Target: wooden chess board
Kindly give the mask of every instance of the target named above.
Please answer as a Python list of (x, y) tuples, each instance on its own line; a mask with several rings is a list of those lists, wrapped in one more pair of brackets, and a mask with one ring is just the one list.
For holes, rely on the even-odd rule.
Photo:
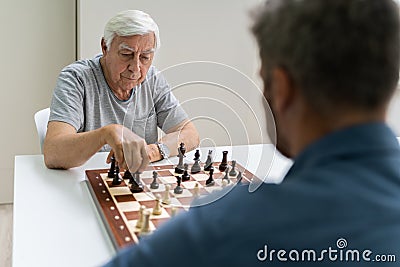
[[(208, 187), (205, 182), (209, 177), (208, 172), (204, 171), (194, 174), (190, 174), (190, 180), (180, 183), (183, 190), (182, 194), (175, 194), (174, 192), (177, 182), (176, 174), (173, 165), (153, 165), (148, 167), (140, 176), (142, 182), (144, 186), (144, 191), (140, 193), (131, 193), (129, 186), (128, 179), (122, 181), (121, 185), (112, 185), (113, 179), (108, 177), (108, 169), (86, 170), (87, 183), (96, 207), (111, 239), (116, 250), (131, 244), (135, 244), (139, 242), (139, 236), (140, 229), (136, 225), (139, 215), (140, 206), (143, 205), (150, 211), (150, 227), (153, 232), (156, 229), (162, 224), (172, 217), (175, 212), (183, 212), (188, 210), (192, 201), (195, 198), (194, 189), (197, 183), (198, 187), (199, 198), (209, 194), (215, 190), (221, 190), (224, 185), (221, 179), (225, 176), (225, 172), (220, 172), (218, 169), (219, 162), (213, 162), (215, 185)], [(166, 184), (171, 184), (171, 189), (169, 193), (171, 198), (171, 204), (168, 205), (162, 204), (162, 210), (161, 215), (153, 215), (151, 212), (156, 203), (156, 194), (164, 194)], [(237, 163), (236, 165), (237, 171), (242, 171), (242, 178), (241, 183), (248, 184), (254, 175)], [(153, 171), (158, 171), (159, 189), (150, 189), (150, 185), (153, 180)], [(238, 182), (236, 176), (229, 176), (230, 180), (229, 186), (235, 185)], [(121, 172), (121, 177), (123, 176), (123, 172)]]

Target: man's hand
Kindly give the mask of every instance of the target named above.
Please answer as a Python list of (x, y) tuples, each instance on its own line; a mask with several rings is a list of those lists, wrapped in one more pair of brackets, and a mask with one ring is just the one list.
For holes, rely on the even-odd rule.
[(103, 138), (102, 142), (111, 146), (112, 150), (109, 154), (107, 158), (107, 163), (110, 163), (111, 157), (114, 155), (120, 167), (124, 169), (129, 169), (133, 173), (137, 171), (142, 171), (149, 163), (149, 157), (146, 150), (147, 145), (144, 139), (140, 137), (127, 128), (121, 125), (116, 124), (112, 124), (102, 128), (102, 138)]

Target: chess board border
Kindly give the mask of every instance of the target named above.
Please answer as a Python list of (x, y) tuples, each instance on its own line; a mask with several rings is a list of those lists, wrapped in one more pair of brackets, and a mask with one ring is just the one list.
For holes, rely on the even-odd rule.
[[(89, 170), (84, 170), (86, 175), (85, 180), (91, 196), (101, 220), (101, 222), (105, 227), (107, 234), (111, 241), (113, 247), (116, 251), (128, 245), (136, 244), (137, 242), (130, 232), (129, 227), (123, 219), (121, 213), (113, 199), (113, 197), (101, 176), (102, 173), (107, 173), (109, 169), (91, 169)], [(254, 177), (258, 179), (255, 175), (238, 163), (236, 163), (237, 170), (241, 170), (243, 178), (247, 184), (249, 181), (248, 177)], [(148, 166), (144, 171), (161, 170), (169, 170), (173, 169), (175, 165), (170, 164), (166, 165), (157, 165), (153, 164)], [(217, 167), (221, 162), (214, 162), (212, 166)]]

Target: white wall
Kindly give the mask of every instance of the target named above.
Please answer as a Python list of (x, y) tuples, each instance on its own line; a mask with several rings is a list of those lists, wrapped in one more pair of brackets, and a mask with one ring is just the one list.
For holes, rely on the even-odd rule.
[(12, 202), (13, 196), (13, 178), (14, 156), (22, 154), (40, 154), (40, 149), (33, 118), (34, 113), (38, 110), (49, 106), (52, 91), (54, 87), (56, 78), (62, 67), (75, 59), (75, 2), (70, 0), (50, 0), (20, 1), (4, 1), (0, 10), (0, 31), (2, 35), (0, 46), (1, 55), (0, 72), (1, 81), (0, 98), (3, 102), (0, 106), (1, 143), (0, 164), (0, 203)]
[[(133, 1), (81, 0), (79, 4), (79, 23), (78, 52), (80, 58), (89, 58), (100, 52), (100, 40), (103, 35), (104, 26), (108, 20), (118, 12), (127, 9), (140, 9), (150, 14), (159, 25), (161, 40), (161, 48), (156, 54), (154, 65), (164, 73), (174, 92), (197, 126), (204, 146), (215, 144), (221, 145), (259, 143), (266, 141), (261, 130), (265, 129), (264, 116), (260, 99), (260, 92), (253, 80), (259, 85), (257, 52), (256, 44), (249, 30), (251, 23), (249, 11), (262, 1), (258, 0), (225, 0), (181, 1), (177, 0), (163, 1), (153, 1), (141, 0)], [(193, 61), (210, 61), (206, 63), (202, 62), (193, 63)]]

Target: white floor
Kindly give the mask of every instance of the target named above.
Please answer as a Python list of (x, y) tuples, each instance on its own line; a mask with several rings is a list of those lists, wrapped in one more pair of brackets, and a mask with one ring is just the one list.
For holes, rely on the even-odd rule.
[(13, 204), (2, 204), (0, 207), (0, 266), (5, 267), (11, 267), (12, 255), (12, 236), (13, 214)]

